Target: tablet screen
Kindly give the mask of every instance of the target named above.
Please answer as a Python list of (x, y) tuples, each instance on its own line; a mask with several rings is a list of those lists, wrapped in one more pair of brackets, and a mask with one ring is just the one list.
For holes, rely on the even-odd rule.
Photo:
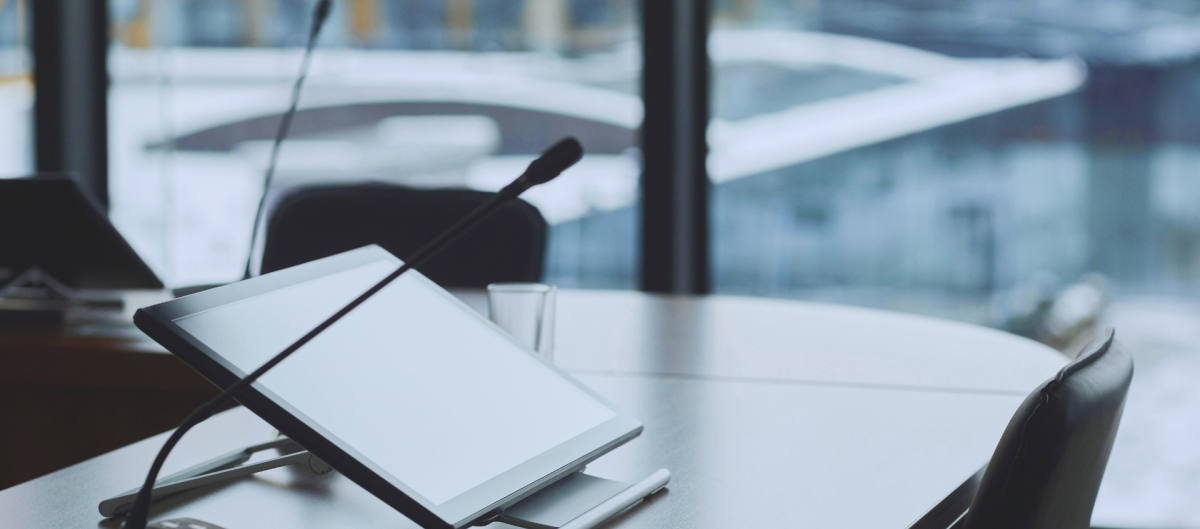
[[(346, 450), (372, 462), (380, 474), (402, 484), (437, 506), (613, 418), (617, 414), (513, 343), (484, 320), (476, 317), (422, 276), (408, 272), (258, 380), (258, 385), (277, 395)], [(173, 320), (180, 327), (245, 373), (251, 372), (396, 268), (396, 261), (381, 260)]]

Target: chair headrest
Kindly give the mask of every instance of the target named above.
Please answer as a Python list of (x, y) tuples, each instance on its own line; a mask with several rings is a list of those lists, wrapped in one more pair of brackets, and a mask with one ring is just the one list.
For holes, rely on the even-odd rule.
[(1115, 336), (1115, 330), (1112, 328), (1107, 328), (1097, 337), (1084, 346), (1076, 358), (1071, 362), (1062, 368), (1056, 375), (1055, 380), (1061, 383), (1075, 373), (1092, 364), (1104, 356), (1112, 346)]

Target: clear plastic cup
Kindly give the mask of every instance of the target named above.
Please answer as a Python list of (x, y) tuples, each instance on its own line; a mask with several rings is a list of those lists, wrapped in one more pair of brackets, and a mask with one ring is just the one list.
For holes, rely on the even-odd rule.
[(516, 342), (536, 352), (549, 360), (553, 360), (555, 315), (555, 306), (557, 287), (553, 285), (537, 283), (493, 283), (488, 286), (488, 311), (490, 320), (510, 334)]

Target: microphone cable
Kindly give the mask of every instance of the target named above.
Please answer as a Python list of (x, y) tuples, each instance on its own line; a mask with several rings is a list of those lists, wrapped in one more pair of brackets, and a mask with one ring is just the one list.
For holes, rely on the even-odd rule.
[(320, 32), (332, 8), (332, 0), (318, 0), (313, 12), (311, 29), (306, 45), (298, 76), (293, 86), (289, 108), (283, 115), (275, 137), (264, 179), (262, 193), (255, 214), (243, 279), (249, 279), (251, 275), (251, 268), (262, 217), (273, 179), (281, 146), (289, 131), (295, 114), (297, 110), (302, 88), (307, 76), (314, 49)]

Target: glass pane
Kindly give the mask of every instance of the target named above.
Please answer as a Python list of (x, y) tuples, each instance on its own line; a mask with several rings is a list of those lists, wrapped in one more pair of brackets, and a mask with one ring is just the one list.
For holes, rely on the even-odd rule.
[(1200, 140), (1195, 117), (1200, 111), (1200, 46), (1193, 37), (1200, 28), (1200, 13), (1192, 3), (1109, 0), (1101, 2), (1052, 1), (886, 2), (859, 0), (716, 0), (710, 46), (714, 67), (709, 169), (713, 182), (713, 248), (716, 292), (836, 302), (916, 312), (993, 326), (1038, 339), (1063, 350), (1078, 349), (1097, 326), (1110, 325), (1137, 356), (1138, 372), (1093, 521), (1100, 526), (1200, 526), (1200, 448), (1180, 440), (1200, 432), (1200, 255)]
[[(633, 0), (361, 0), (337, 3), (322, 33), (291, 135), (282, 149), (271, 198), (303, 184), (381, 181), (417, 187), (461, 187), (493, 191), (514, 178), (539, 151), (566, 134), (578, 136), (589, 153), (582, 162), (555, 181), (525, 195), (551, 223), (545, 280), (567, 287), (632, 288), (635, 244), (634, 219), (638, 170), (635, 133), (642, 115), (638, 85), (641, 61)], [(110, 186), (113, 220), (173, 286), (239, 279), (247, 254), (252, 222), (278, 117), (285, 111), (298, 69), (314, 2), (307, 0), (110, 0), (115, 42), (110, 57)]]
[(33, 143), (32, 139), (33, 93), (32, 65), (29, 35), (31, 23), (27, 0), (0, 0), (0, 178), (27, 175), (33, 171)]

